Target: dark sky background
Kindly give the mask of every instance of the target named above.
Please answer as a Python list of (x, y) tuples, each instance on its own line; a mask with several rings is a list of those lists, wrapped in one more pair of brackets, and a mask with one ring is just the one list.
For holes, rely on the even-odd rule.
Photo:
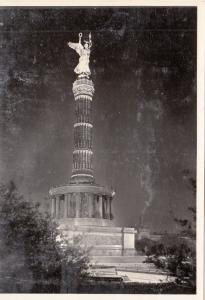
[(50, 187), (68, 183), (71, 174), (72, 162), (74, 110), (74, 100), (72, 92), (72, 84), (75, 79), (74, 69), (78, 62), (78, 58), (75, 52), (66, 45), (68, 41), (77, 42), (79, 31), (85, 36), (92, 32), (93, 44), (90, 64), (96, 91), (93, 102), (94, 134), (94, 166), (96, 182), (108, 187), (115, 187), (114, 212), (117, 225), (132, 226), (138, 224), (141, 216), (144, 224), (154, 231), (175, 230), (174, 217), (185, 217), (188, 213), (188, 207), (195, 201), (189, 178), (196, 176), (196, 19), (196, 8), (186, 7), (139, 7), (135, 8), (78, 8), (32, 9), (12, 8), (0, 10), (0, 110), (1, 144), (0, 167), (1, 183), (12, 179), (26, 199), (44, 202)]

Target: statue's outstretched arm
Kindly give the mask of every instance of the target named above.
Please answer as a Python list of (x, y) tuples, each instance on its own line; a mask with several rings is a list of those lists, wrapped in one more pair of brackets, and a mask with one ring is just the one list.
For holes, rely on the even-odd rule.
[(68, 42), (68, 46), (76, 51), (79, 55), (80, 57), (81, 55), (81, 53), (83, 49), (83, 47), (81, 43), (76, 43)]

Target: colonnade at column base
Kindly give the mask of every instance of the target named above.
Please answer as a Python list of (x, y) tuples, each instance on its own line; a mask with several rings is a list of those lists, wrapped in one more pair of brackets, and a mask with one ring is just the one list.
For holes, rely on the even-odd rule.
[(89, 184), (69, 184), (69, 185), (52, 188), (49, 191), (51, 199), (51, 213), (53, 218), (57, 219), (64, 219), (64, 223), (68, 219), (74, 223), (79, 222), (83, 222), (95, 226), (97, 221), (97, 223), (103, 226), (108, 226), (108, 225), (113, 218), (112, 209), (112, 191), (105, 188), (101, 186)]

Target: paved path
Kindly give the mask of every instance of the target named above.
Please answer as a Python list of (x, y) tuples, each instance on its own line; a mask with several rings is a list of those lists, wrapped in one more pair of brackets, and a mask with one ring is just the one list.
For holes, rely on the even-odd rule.
[(117, 274), (123, 276), (127, 276), (129, 279), (129, 281), (134, 282), (152, 283), (156, 283), (171, 282), (175, 280), (175, 277), (173, 277), (165, 275), (157, 274), (139, 273), (135, 272), (121, 271), (117, 271)]

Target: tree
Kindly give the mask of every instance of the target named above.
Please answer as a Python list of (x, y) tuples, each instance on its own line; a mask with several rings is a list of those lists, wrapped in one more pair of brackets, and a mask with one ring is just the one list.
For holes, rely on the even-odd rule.
[[(181, 219), (175, 218), (175, 220), (181, 227), (181, 235), (184, 236), (184, 245), (182, 250), (181, 251), (181, 261), (179, 265), (178, 264), (177, 274), (177, 278), (179, 282), (184, 281), (184, 277), (192, 287), (196, 287), (196, 205), (188, 206), (188, 210), (192, 213), (192, 215), (191, 219)], [(188, 178), (189, 185), (191, 189), (195, 200), (196, 194), (196, 179), (191, 176), (191, 177)], [(186, 170), (186, 171), (188, 175), (190, 174), (189, 170)], [(185, 251), (187, 248), (187, 252)]]
[[(188, 207), (188, 209), (191, 213), (192, 214), (191, 218), (182, 219), (178, 218), (176, 218), (174, 219), (176, 223), (180, 226), (181, 230), (181, 234), (191, 238), (196, 239), (196, 206), (195, 204), (193, 205)], [(194, 197), (195, 200), (196, 198), (196, 179), (192, 176), (190, 176), (190, 171), (188, 170), (184, 170), (183, 173), (188, 180), (189, 186), (189, 188), (191, 188), (192, 193)]]
[(71, 242), (68, 240), (64, 240), (64, 245), (62, 249), (62, 274), (63, 272), (62, 281), (62, 292), (76, 292), (78, 289), (78, 287), (82, 280), (86, 278), (87, 274), (87, 271), (89, 267), (89, 261), (87, 253), (81, 246), (82, 244), (82, 238), (79, 236), (77, 236), (73, 238), (72, 242), (72, 246), (71, 247)]
[(58, 225), (50, 218), (49, 214), (40, 213), (39, 208), (39, 204), (33, 204), (24, 200), (19, 194), (14, 183), (11, 182), (7, 185), (1, 185), (0, 190), (0, 222), (1, 231), (0, 242), (1, 246), (0, 251), (1, 262), (0, 260), (2, 275), (1, 273), (0, 287), (2, 292), (60, 292), (62, 287), (63, 273), (70, 274), (67, 284), (67, 291), (73, 289), (72, 283), (75, 282), (75, 288), (77, 288), (77, 283), (80, 277), (85, 275), (88, 263), (87, 253), (80, 248), (79, 241), (71, 245), (71, 241), (65, 240), (58, 229)]
[[(181, 229), (179, 234), (170, 235), (170, 234), (163, 236), (160, 242), (162, 244), (155, 245), (151, 250), (152, 254), (155, 254), (156, 258), (154, 261), (155, 264), (160, 267), (166, 267), (172, 274), (176, 276), (179, 283), (185, 283), (194, 288), (196, 287), (196, 207), (193, 205), (188, 207), (188, 210), (192, 213), (192, 217), (190, 219), (188, 218), (185, 219), (175, 218), (175, 220)], [(184, 175), (188, 176), (189, 188), (190, 186), (195, 199), (196, 191), (196, 180), (191, 176), (189, 170), (184, 170)], [(164, 254), (166, 257), (166, 264), (162, 265), (160, 261), (160, 251), (158, 251), (160, 247), (164, 249)]]

